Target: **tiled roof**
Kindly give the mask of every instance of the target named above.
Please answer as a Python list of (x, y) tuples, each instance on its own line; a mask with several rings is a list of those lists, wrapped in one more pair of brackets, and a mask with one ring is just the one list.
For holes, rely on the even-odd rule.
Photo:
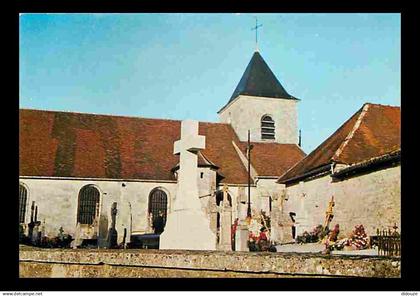
[(279, 178), (279, 182), (284, 182), (291, 179), (295, 179), (311, 171), (333, 162), (341, 164), (350, 165), (371, 159), (394, 151), (400, 148), (400, 108), (398, 107), (367, 103), (358, 111), (327, 139), (306, 157)]
[[(259, 176), (275, 176), (279, 177), (283, 174), (290, 168), (306, 156), (306, 154), (295, 144), (264, 143), (252, 142), (253, 147), (251, 151), (251, 164), (258, 173)], [(246, 150), (247, 142), (241, 142), (240, 145), (241, 150), (246, 157)]]
[[(124, 179), (175, 180), (171, 169), (175, 167), (179, 161), (179, 156), (173, 155), (173, 143), (180, 138), (180, 121), (170, 120), (63, 112), (20, 109), (19, 152), (20, 176), (68, 177)], [(247, 184), (247, 172), (231, 142), (240, 143), (230, 124), (199, 122), (199, 135), (206, 135), (206, 147), (202, 152), (202, 161), (209, 162), (219, 167), (218, 171), (224, 177), (223, 182), (234, 184)], [(264, 144), (268, 146), (263, 149), (256, 149), (253, 154), (257, 171), (261, 170), (261, 175), (277, 175), (280, 168), (291, 165), (289, 155), (280, 158), (275, 152), (270, 152), (270, 145), (274, 151), (280, 151), (279, 144)], [(283, 148), (297, 161), (295, 154), (290, 148)], [(259, 158), (266, 160), (259, 164)]]
[(288, 99), (296, 100), (296, 98), (288, 94), (262, 57), (259, 52), (255, 51), (241, 79), (228, 102), (219, 112), (231, 102), (239, 95), (244, 95), (264, 97)]

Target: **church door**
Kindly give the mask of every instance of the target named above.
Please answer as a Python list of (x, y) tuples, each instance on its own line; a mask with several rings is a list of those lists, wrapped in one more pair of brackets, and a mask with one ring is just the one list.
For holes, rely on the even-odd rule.
[(163, 190), (159, 189), (155, 189), (150, 193), (149, 200), (149, 210), (148, 208), (149, 213), (152, 217), (152, 225), (155, 234), (161, 234), (164, 230), (166, 224), (167, 214), (167, 194)]

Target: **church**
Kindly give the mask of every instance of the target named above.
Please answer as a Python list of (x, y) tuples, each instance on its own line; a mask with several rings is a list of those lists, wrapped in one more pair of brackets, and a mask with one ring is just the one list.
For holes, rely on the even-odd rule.
[[(38, 220), (42, 237), (56, 237), (60, 228), (74, 238), (74, 247), (80, 246), (87, 241), (106, 248), (110, 229), (114, 230), (118, 244), (127, 244), (134, 235), (157, 233), (163, 235), (173, 208), (179, 182), (180, 158), (174, 151), (174, 143), (181, 139), (181, 121), (173, 120), (55, 111), (20, 109), (19, 124), (19, 222), (27, 233), (27, 223)], [(282, 198), (284, 184), (278, 182), (279, 178), (307, 156), (300, 147), (297, 120), (297, 106), (299, 99), (289, 94), (273, 73), (257, 49), (232, 95), (218, 112), (220, 122), (198, 122), (198, 134), (205, 137), (205, 147), (197, 152), (197, 164), (196, 177), (199, 203), (209, 229), (214, 236), (213, 249), (232, 250), (231, 246), (223, 245), (221, 231), (222, 225), (232, 226), (237, 220), (243, 221), (247, 214), (249, 204), (252, 216), (264, 211), (272, 220), (272, 225), (277, 225), (275, 212)], [(272, 227), (271, 238), (277, 241), (280, 237), (279, 228)], [(223, 217), (221, 210), (221, 203), (229, 214)], [(156, 227), (156, 218), (160, 218), (161, 225)], [(228, 216), (228, 223), (220, 221)]]

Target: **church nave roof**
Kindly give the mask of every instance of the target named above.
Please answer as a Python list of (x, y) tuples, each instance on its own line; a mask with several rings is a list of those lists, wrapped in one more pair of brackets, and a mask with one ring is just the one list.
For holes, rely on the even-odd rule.
[[(175, 180), (172, 170), (179, 161), (179, 156), (173, 154), (173, 143), (180, 138), (181, 121), (176, 120), (158, 119), (50, 111), (20, 109), (19, 148), (19, 172), (21, 176), (61, 177), (160, 180)], [(219, 174), (224, 176), (223, 182), (231, 184), (247, 184), (247, 172), (234, 147), (232, 141), (240, 146), (245, 144), (239, 141), (231, 125), (222, 123), (199, 122), (199, 135), (206, 135), (206, 148), (202, 151), (205, 161), (217, 166)], [(252, 164), (260, 175), (269, 176), (278, 176), (295, 163), (305, 156), (297, 145), (269, 143), (265, 144), (253, 143), (254, 147)]]

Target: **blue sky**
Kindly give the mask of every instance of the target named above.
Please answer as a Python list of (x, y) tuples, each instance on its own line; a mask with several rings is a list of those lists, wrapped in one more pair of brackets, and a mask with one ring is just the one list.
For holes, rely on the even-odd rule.
[(217, 111), (228, 101), (240, 79), (255, 49), (255, 15), (263, 25), (259, 32), (259, 46), (261, 54), (287, 91), (302, 100), (298, 103), (299, 127), (302, 131), (303, 150), (308, 153), (321, 143), (366, 102), (400, 106), (401, 89), (400, 40), (401, 19), (399, 14), (230, 14), (21, 14), (20, 19), (20, 108), (26, 108), (174, 119), (191, 119), (214, 122), (218, 121)]

